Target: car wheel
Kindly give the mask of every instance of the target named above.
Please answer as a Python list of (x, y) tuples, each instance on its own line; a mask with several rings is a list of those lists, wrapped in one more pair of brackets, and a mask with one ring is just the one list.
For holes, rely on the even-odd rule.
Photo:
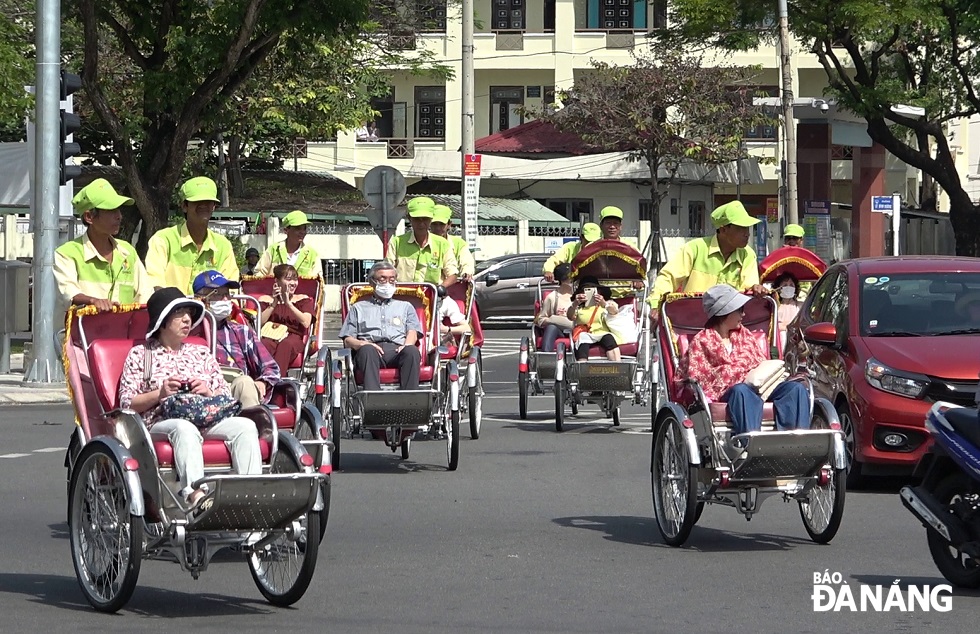
[(855, 489), (862, 483), (861, 467), (861, 463), (855, 459), (856, 451), (856, 441), (855, 420), (851, 413), (850, 407), (846, 400), (840, 400), (837, 405), (837, 411), (845, 441), (845, 449), (847, 468), (847, 472), (846, 485), (847, 489)]

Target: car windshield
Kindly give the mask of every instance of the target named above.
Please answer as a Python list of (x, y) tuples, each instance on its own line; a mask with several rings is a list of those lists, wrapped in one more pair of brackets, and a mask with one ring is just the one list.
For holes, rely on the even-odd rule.
[(508, 258), (494, 258), (482, 261), (477, 263), (475, 267), (475, 272), (480, 272), (499, 264)]
[(861, 277), (860, 310), (861, 335), (887, 337), (918, 336), (937, 336), (980, 333), (980, 273), (927, 273)]

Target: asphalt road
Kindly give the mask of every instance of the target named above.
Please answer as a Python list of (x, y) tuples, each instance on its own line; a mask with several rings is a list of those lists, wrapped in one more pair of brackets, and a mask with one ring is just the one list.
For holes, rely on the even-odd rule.
[(210, 631), (297, 630), (341, 632), (810, 632), (975, 631), (977, 593), (956, 592), (949, 612), (815, 613), (811, 598), (814, 572), (840, 572), (849, 585), (936, 585), (943, 582), (928, 553), (924, 531), (900, 505), (895, 481), (882, 482), (871, 491), (849, 492), (843, 526), (832, 544), (819, 547), (808, 540), (796, 507), (771, 498), (749, 524), (732, 509), (708, 507), (684, 549), (661, 544), (650, 504), (648, 410), (624, 409), (624, 427), (615, 431), (590, 406), (559, 435), (553, 428), (550, 396), (532, 399), (530, 421), (519, 421), (516, 412), (516, 331), (492, 331), (487, 349), (485, 418), (482, 438), (471, 442), (464, 431), (459, 471), (445, 471), (445, 443), (415, 442), (410, 461), (402, 461), (378, 441), (345, 440), (345, 471), (335, 475), (332, 512), (315, 579), (306, 596), (291, 609), (276, 609), (263, 601), (242, 561), (221, 555), (196, 582), (175, 564), (145, 561), (133, 599), (117, 616), (96, 614), (85, 602), (75, 580), (64, 520), (65, 498), (63, 451), (72, 423), (70, 409), (37, 407), (0, 408), (4, 437), (0, 458), (0, 530), (0, 610), (2, 631), (119, 631), (206, 628)]

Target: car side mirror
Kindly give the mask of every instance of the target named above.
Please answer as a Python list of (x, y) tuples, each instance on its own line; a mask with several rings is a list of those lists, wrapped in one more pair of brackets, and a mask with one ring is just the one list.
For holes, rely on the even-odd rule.
[(487, 287), (493, 286), (498, 283), (500, 279), (499, 275), (495, 274), (488, 274), (485, 281)]
[(834, 347), (837, 345), (837, 331), (835, 325), (829, 322), (822, 322), (811, 325), (804, 330), (803, 337), (806, 342), (810, 344)]

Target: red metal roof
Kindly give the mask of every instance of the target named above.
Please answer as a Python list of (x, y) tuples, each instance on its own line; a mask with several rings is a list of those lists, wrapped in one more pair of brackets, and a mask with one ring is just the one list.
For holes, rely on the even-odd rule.
[(577, 155), (599, 154), (605, 151), (589, 145), (582, 139), (573, 133), (561, 132), (551, 124), (538, 119), (479, 139), (475, 143), (476, 153), (487, 154), (524, 153), (543, 153)]

